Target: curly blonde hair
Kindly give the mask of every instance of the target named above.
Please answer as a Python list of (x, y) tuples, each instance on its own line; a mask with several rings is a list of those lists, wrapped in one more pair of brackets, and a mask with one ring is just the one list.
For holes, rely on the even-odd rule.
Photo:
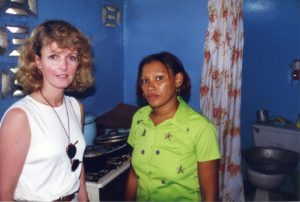
[(22, 48), (18, 65), (19, 69), (16, 73), (17, 84), (21, 86), (23, 90), (30, 93), (41, 89), (43, 84), (43, 76), (37, 67), (35, 60), (35, 55), (41, 56), (41, 51), (42, 47), (49, 45), (55, 41), (61, 49), (67, 49), (76, 50), (78, 53), (78, 62), (79, 62), (77, 74), (70, 86), (65, 90), (70, 91), (74, 91), (81, 92), (92, 86), (94, 83), (94, 79), (92, 69), (92, 57), (90, 40), (79, 30), (69, 23), (61, 20), (48, 20), (34, 28), (30, 36)]

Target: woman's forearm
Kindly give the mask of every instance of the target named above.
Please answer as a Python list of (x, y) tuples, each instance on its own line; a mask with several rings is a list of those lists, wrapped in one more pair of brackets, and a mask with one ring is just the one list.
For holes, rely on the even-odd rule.
[(86, 188), (85, 177), (84, 167), (82, 164), (82, 169), (80, 177), (80, 187), (78, 193), (79, 200), (80, 202), (83, 201), (89, 201), (89, 200)]
[(128, 177), (126, 186), (125, 199), (127, 201), (134, 201), (136, 200), (137, 186), (138, 185), (137, 181), (137, 177), (133, 168), (131, 166), (129, 170)]

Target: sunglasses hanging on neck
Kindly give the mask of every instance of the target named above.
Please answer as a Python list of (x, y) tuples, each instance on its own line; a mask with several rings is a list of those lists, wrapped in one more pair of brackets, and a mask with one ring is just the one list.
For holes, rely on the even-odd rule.
[(78, 141), (77, 140), (74, 144), (70, 143), (67, 147), (66, 151), (69, 158), (71, 162), (71, 170), (74, 172), (78, 167), (81, 162), (77, 159), (72, 159), (75, 157), (77, 150), (75, 145), (76, 145)]

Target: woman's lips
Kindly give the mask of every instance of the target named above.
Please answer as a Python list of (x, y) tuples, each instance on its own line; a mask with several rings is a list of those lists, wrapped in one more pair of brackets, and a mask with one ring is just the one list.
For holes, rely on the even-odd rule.
[(159, 97), (159, 95), (157, 94), (152, 93), (150, 94), (149, 94), (145, 97), (148, 99), (155, 99)]
[(61, 75), (56, 75), (56, 77), (63, 78), (67, 78), (67, 75), (65, 74), (59, 74)]

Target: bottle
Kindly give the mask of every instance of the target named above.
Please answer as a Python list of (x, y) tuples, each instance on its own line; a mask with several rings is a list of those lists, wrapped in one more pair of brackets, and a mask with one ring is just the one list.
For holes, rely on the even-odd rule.
[(93, 145), (93, 142), (97, 134), (96, 121), (96, 117), (91, 113), (86, 112), (85, 114), (84, 127), (84, 136), (86, 143), (86, 145)]
[(300, 114), (298, 114), (296, 122), (296, 127), (299, 128), (300, 128)]

